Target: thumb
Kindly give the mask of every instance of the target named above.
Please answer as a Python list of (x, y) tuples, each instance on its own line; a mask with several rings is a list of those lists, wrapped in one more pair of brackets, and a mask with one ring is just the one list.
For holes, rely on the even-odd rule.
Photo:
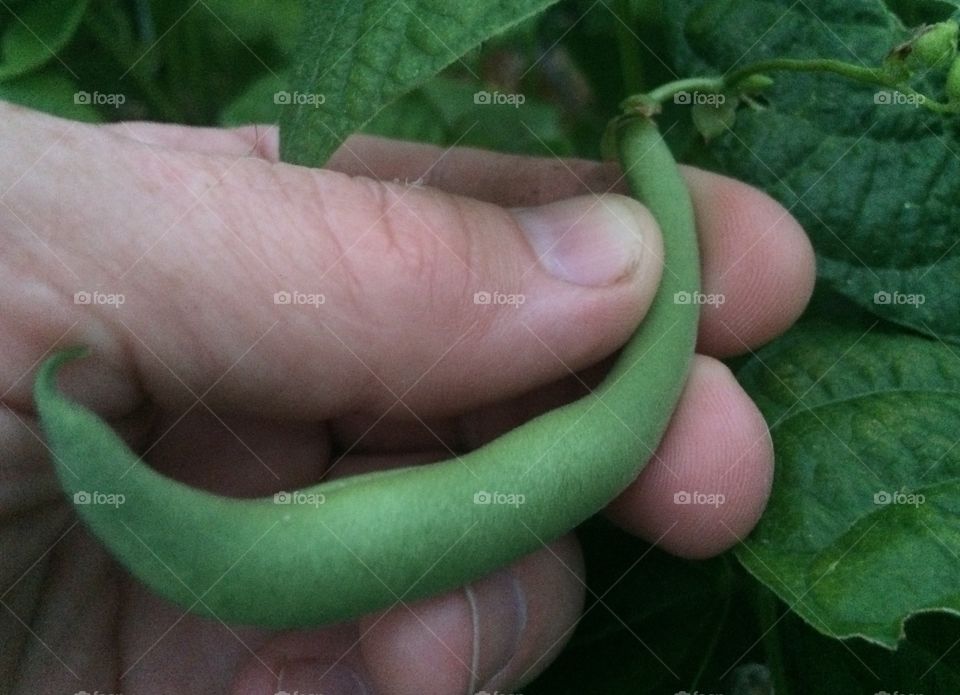
[[(288, 251), (303, 257), (303, 263), (277, 266), (281, 301), (297, 302), (296, 293), (321, 295), (319, 307), (263, 306), (265, 320), (280, 320), (275, 341), (314, 351), (321, 374), (306, 363), (290, 374), (299, 381), (309, 376), (322, 393), (338, 392), (352, 402), (326, 402), (337, 410), (353, 407), (382, 412), (399, 400), (422, 416), (462, 410), (524, 391), (591, 364), (617, 348), (630, 335), (658, 284), (660, 247), (655, 224), (642, 206), (620, 195), (579, 197), (538, 208), (511, 210), (425, 188), (348, 177), (330, 172), (298, 169), (289, 173), (304, 187), (287, 212), (298, 217), (292, 227), (302, 230)], [(291, 227), (282, 227), (279, 237), (296, 235)]]
[(661, 248), (655, 222), (639, 203), (619, 195), (577, 197), (540, 207), (510, 210), (416, 185), (404, 185), (269, 162), (163, 150), (97, 135), (42, 160), (42, 164), (69, 171), (77, 166), (58, 157), (111, 159), (111, 163), (50, 193), (73, 215), (68, 226), (55, 209), (47, 238), (67, 271), (58, 274), (61, 293), (72, 301), (76, 293), (123, 295), (123, 303), (73, 303), (74, 339), (92, 340), (108, 363), (136, 376), (143, 389), (165, 406), (190, 405), (201, 397), (207, 405), (262, 414), (322, 418), (350, 410), (383, 411), (399, 404), (421, 416), (459, 411), (528, 390), (597, 361), (627, 340), (659, 283)]

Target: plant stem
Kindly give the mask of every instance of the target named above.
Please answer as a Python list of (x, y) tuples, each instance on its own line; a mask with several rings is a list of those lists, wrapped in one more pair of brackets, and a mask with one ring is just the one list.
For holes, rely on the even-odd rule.
[(779, 71), (808, 72), (828, 72), (857, 81), (883, 86), (893, 87), (898, 83), (890, 77), (889, 73), (881, 68), (873, 68), (856, 65), (833, 59), (798, 59), (782, 58), (759, 61), (732, 72), (725, 76), (724, 83), (731, 88), (750, 75)]
[(617, 17), (619, 21), (615, 22), (616, 32), (623, 84), (627, 94), (633, 93), (643, 88), (643, 68), (636, 37), (631, 29), (635, 24), (636, 17), (634, 15), (631, 0), (621, 0), (617, 5)]
[(658, 103), (662, 103), (682, 92), (696, 92), (714, 93), (722, 91), (726, 84), (722, 77), (700, 77), (683, 79), (668, 83), (650, 91), (646, 97)]
[(723, 76), (687, 78), (664, 84), (645, 94), (629, 98), (623, 102), (626, 111), (635, 109), (645, 112), (656, 112), (661, 105), (681, 92), (698, 92), (712, 94), (737, 91), (744, 81), (753, 76), (780, 71), (823, 73), (831, 73), (856, 81), (896, 90), (903, 94), (914, 98), (918, 104), (934, 112), (942, 114), (960, 114), (960, 103), (944, 103), (930, 98), (914, 89), (882, 67), (866, 67), (832, 59), (800, 59), (783, 58), (758, 61), (731, 72)]

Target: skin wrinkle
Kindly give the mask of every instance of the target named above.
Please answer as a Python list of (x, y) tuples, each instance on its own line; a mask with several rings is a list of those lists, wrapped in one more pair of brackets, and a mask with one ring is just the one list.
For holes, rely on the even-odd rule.
[[(203, 383), (198, 376), (187, 373), (181, 373), (177, 365), (159, 363), (156, 356), (150, 351), (155, 349), (144, 345), (136, 332), (138, 327), (134, 325), (127, 328), (121, 324), (118, 328), (123, 331), (118, 335), (123, 350), (128, 356), (126, 363), (134, 365), (136, 383), (140, 392), (145, 394), (149, 391), (145, 384), (156, 381), (154, 377), (145, 375), (145, 371), (159, 371), (165, 375), (169, 366), (180, 377), (169, 383), (166, 389), (166, 398), (178, 398), (173, 395), (174, 391), (181, 393), (181, 398), (193, 401), (194, 394), (201, 395), (217, 380), (210, 378), (208, 383)], [(207, 343), (207, 338), (196, 322), (184, 319), (196, 309), (189, 305), (177, 305), (171, 302), (158, 302), (153, 298), (152, 312), (154, 316), (162, 314), (171, 317), (166, 321), (171, 325), (177, 326), (181, 334), (176, 340), (183, 344), (193, 345), (195, 359), (208, 365), (208, 370), (212, 373), (217, 360)], [(171, 281), (176, 284), (182, 283), (182, 276), (175, 273), (169, 273)], [(144, 287), (144, 292), (139, 296), (152, 298), (154, 294)], [(186, 385), (180, 383), (179, 379), (183, 380)]]
[[(457, 257), (466, 265), (462, 274), (455, 275), (455, 279), (459, 281), (455, 292), (446, 296), (445, 301), (453, 301), (457, 307), (471, 307), (473, 311), (453, 312), (453, 315), (462, 317), (461, 322), (457, 329), (457, 335), (463, 335), (463, 341), (483, 341), (495, 333), (500, 322), (504, 318), (501, 312), (485, 311), (488, 307), (476, 304), (472, 298), (477, 282), (482, 282), (481, 276), (474, 270), (480, 270), (483, 274), (492, 264), (480, 262), (483, 247), (481, 243), (482, 235), (469, 222), (474, 217), (467, 212), (467, 200), (454, 197), (451, 207), (455, 216), (456, 228), (464, 231), (460, 236), (464, 252)], [(446, 294), (439, 288), (431, 288), (431, 296), (437, 297)], [(513, 286), (509, 292), (518, 293), (522, 288)], [(504, 271), (501, 275), (512, 276), (509, 272)], [(503, 289), (479, 287), (484, 290)], [(515, 229), (515, 234), (520, 235), (519, 229)], [(496, 284), (503, 284), (498, 280)]]
[[(499, 671), (491, 676), (484, 685), (484, 688), (490, 688), (492, 684), (496, 683), (502, 674), (507, 673), (517, 659), (517, 654), (527, 627), (529, 606), (521, 583), (515, 576), (511, 586), (513, 594), (512, 600), (518, 611), (517, 626), (511, 651), (513, 654)], [(506, 572), (513, 572), (507, 568)]]
[[(216, 315), (226, 316), (233, 314), (233, 322), (239, 325), (244, 322), (244, 313), (250, 311), (249, 307), (237, 307), (235, 302), (231, 305), (232, 296), (243, 291), (244, 286), (256, 282), (265, 305), (269, 303), (274, 292), (283, 289), (295, 289), (282, 287), (282, 275), (278, 272), (280, 268), (296, 263), (300, 256), (278, 244), (271, 244), (268, 234), (254, 234), (249, 219), (264, 214), (255, 210), (248, 217), (243, 209), (237, 210), (225, 205), (219, 205), (226, 212), (214, 216), (213, 223), (223, 240), (214, 239), (207, 255), (198, 258), (199, 265), (203, 264), (203, 258), (215, 258), (215, 262), (227, 270), (222, 275), (230, 278), (230, 283), (225, 286), (221, 283), (209, 297), (219, 300), (220, 305)], [(282, 257), (276, 260), (277, 250)]]
[[(59, 505), (64, 518), (60, 526), (54, 528), (55, 537), (61, 539), (44, 558), (42, 579), (39, 584), (33, 611), (25, 621), (32, 632), (46, 633), (41, 627), (48, 623), (57, 623), (50, 611), (51, 605), (43, 599), (55, 594), (62, 594), (65, 589), (62, 585), (67, 566), (68, 550), (78, 545), (77, 534), (84, 534), (82, 529), (74, 527), (64, 532), (64, 528), (70, 523), (73, 516), (68, 508)], [(28, 656), (19, 661), (19, 667), (14, 682), (20, 684), (26, 671), (42, 672), (42, 665), (50, 658), (45, 647), (36, 643), (31, 638), (24, 646), (24, 651)], [(97, 551), (84, 556), (79, 567), (72, 568), (75, 572), (79, 570), (84, 579), (90, 563), (96, 563), (101, 567), (112, 565), (112, 560)], [(67, 616), (71, 622), (84, 614), (89, 606), (77, 608), (77, 615)], [(21, 692), (34, 692), (27, 683)], [(54, 652), (59, 654), (56, 641), (51, 646)], [(73, 668), (79, 665), (67, 661), (67, 665)], [(52, 636), (61, 639), (63, 635), (55, 632)], [(31, 658), (30, 654), (40, 654), (39, 658)], [(67, 675), (73, 683), (72, 673)]]
[[(65, 335), (57, 346), (44, 346), (61, 348), (74, 343), (98, 344), (98, 353), (107, 359), (98, 360), (101, 369), (111, 372), (110, 381), (125, 383), (124, 396), (124, 409), (120, 412), (108, 412), (95, 403), (91, 404), (97, 412), (122, 417), (134, 412), (143, 405), (146, 394), (143, 376), (139, 368), (139, 362), (134, 357), (136, 352), (126, 338), (129, 334), (118, 325), (111, 325), (104, 313), (113, 310), (106, 307), (98, 307), (93, 304), (76, 308), (80, 315), (77, 319), (77, 325)], [(74, 306), (74, 294), (69, 290), (51, 280), (47, 286), (61, 298), (51, 306)], [(19, 405), (33, 413), (33, 400), (27, 393), (28, 401)], [(100, 380), (105, 380), (105, 376), (101, 373)], [(15, 404), (8, 401), (4, 399), (5, 404)], [(85, 314), (87, 321), (80, 320)]]
[[(131, 365), (132, 371), (131, 379), (136, 386), (136, 392), (143, 395), (145, 379), (143, 372), (143, 365), (157, 361), (140, 343), (134, 335), (120, 324), (115, 324), (111, 327), (109, 321), (103, 322), (104, 312), (116, 311), (114, 309), (92, 305), (79, 309), (97, 317), (99, 325), (103, 326), (105, 330), (113, 335), (112, 343), (118, 348), (122, 355), (121, 359), (111, 361), (115, 363)], [(182, 274), (153, 265), (149, 268), (151, 273), (159, 273), (161, 281), (175, 287), (183, 282)], [(154, 283), (144, 283), (142, 274), (135, 272), (127, 281), (145, 290), (140, 296), (151, 297), (150, 286)], [(191, 307), (184, 307), (181, 312), (168, 302), (162, 302), (158, 305), (154, 299), (154, 309), (175, 316), (179, 313), (193, 311)], [(203, 337), (194, 332), (183, 335), (181, 340), (196, 345), (198, 354), (205, 352)], [(144, 163), (157, 158), (151, 154), (145, 153), (137, 162), (131, 164), (131, 171), (142, 171)], [(180, 330), (190, 331), (191, 322), (172, 319), (169, 324), (180, 326)], [(182, 183), (177, 185), (176, 195), (185, 196), (185, 203), (189, 205), (194, 199), (184, 191)], [(59, 287), (64, 303), (72, 303), (72, 293), (67, 289)], [(134, 247), (128, 258), (135, 259), (141, 252)], [(98, 276), (109, 273), (108, 268), (102, 268), (100, 272), (94, 273)], [(187, 172), (193, 172), (197, 167), (183, 169)], [(138, 178), (137, 182), (138, 186), (143, 183), (143, 178)], [(98, 259), (102, 258), (102, 254), (94, 254), (94, 258)], [(177, 296), (177, 293), (168, 293), (168, 296)], [(189, 218), (185, 218), (180, 224), (186, 223)], [(136, 408), (139, 404), (134, 404), (131, 408)], [(178, 158), (170, 158), (176, 162)], [(90, 258), (90, 253), (84, 255)], [(171, 162), (164, 162), (169, 166)], [(125, 266), (129, 269), (129, 262)], [(140, 355), (136, 359), (133, 355)]]
[[(418, 224), (422, 223), (420, 218), (408, 212), (410, 188), (396, 184), (378, 181), (365, 177), (358, 177), (353, 181), (364, 184), (374, 202), (373, 208), (378, 214), (373, 226), (363, 236), (384, 241), (383, 255), (390, 259), (388, 266), (392, 269), (399, 269), (403, 278), (420, 278), (427, 272), (427, 282), (435, 281), (436, 264), (434, 260), (437, 254), (433, 249), (436, 242), (436, 232), (416, 237), (398, 218), (399, 214), (406, 213)], [(422, 244), (427, 241), (428, 245)]]
[[(482, 237), (471, 222), (474, 218), (467, 209), (468, 201), (458, 197), (448, 198), (450, 215), (453, 229), (462, 230), (459, 234), (453, 236), (459, 241), (457, 248), (445, 249), (447, 253), (452, 253), (463, 267), (464, 272), (457, 277), (462, 278), (462, 284), (458, 286), (459, 292), (452, 293), (461, 306), (469, 306), (472, 301), (471, 285), (478, 279), (476, 268), (482, 268), (483, 264), (476, 263), (474, 259), (479, 259), (482, 246), (478, 243)], [(431, 292), (434, 297), (441, 294), (440, 287), (431, 287)]]
[[(442, 251), (434, 233), (416, 235), (406, 231), (411, 223), (422, 224), (421, 220), (406, 209), (408, 192), (395, 184), (384, 183), (367, 177), (356, 177), (353, 181), (361, 184), (372, 200), (375, 218), (370, 228), (361, 231), (353, 246), (348, 248), (340, 264), (355, 269), (350, 273), (358, 287), (364, 287), (359, 278), (368, 276), (368, 265), (375, 263), (389, 269), (392, 286), (380, 299), (384, 302), (400, 297), (403, 302), (424, 292), (431, 302), (443, 295), (434, 288), (442, 285), (436, 274), (442, 265), (435, 260)], [(371, 355), (361, 353), (362, 360), (378, 375), (389, 367), (378, 363)], [(376, 402), (376, 393), (385, 390), (379, 379), (371, 379), (370, 384), (372, 389), (366, 402)], [(389, 319), (385, 312), (385, 305), (378, 300), (373, 318), (380, 313), (385, 326)], [(364, 335), (377, 330), (377, 325), (375, 320), (373, 325), (365, 324), (362, 328)], [(405, 383), (392, 390), (398, 396), (407, 390)], [(398, 214), (407, 213), (412, 220), (399, 220)], [(346, 262), (353, 253), (358, 260)], [(367, 306), (371, 303), (368, 298), (361, 305)], [(424, 283), (428, 288), (424, 291), (419, 289)]]
[(277, 670), (275, 687), (279, 692), (283, 686), (283, 678), (286, 672), (288, 664), (290, 660), (287, 656), (283, 655), (280, 658), (280, 664)]
[[(394, 184), (385, 184), (366, 178), (360, 178), (368, 189), (380, 196), (379, 209), (392, 209), (377, 222), (384, 227), (382, 235), (391, 244), (384, 254), (375, 254), (365, 250), (359, 252), (360, 263), (365, 264), (372, 255), (377, 261), (399, 270), (395, 279), (405, 296), (425, 294), (432, 314), (454, 318), (442, 327), (447, 338), (440, 343), (447, 344), (457, 340), (488, 342), (491, 333), (505, 317), (502, 312), (486, 311), (487, 307), (472, 304), (476, 273), (466, 269), (472, 267), (473, 249), (482, 239), (482, 235), (472, 228), (473, 216), (468, 209), (469, 202), (461, 198), (445, 199), (430, 189), (408, 190)], [(410, 226), (426, 225), (430, 230), (440, 226), (450, 231), (430, 231), (415, 235), (397, 231)], [(430, 216), (431, 208), (426, 206), (427, 216), (418, 211), (421, 195), (431, 203), (442, 206)], [(451, 254), (457, 259), (451, 263), (441, 262), (440, 257)], [(383, 258), (392, 252), (400, 260), (397, 264)], [(406, 219), (397, 220), (397, 209)], [(465, 272), (455, 272), (463, 263)], [(364, 332), (372, 330), (369, 326), (364, 326)]]
[[(310, 172), (316, 193), (314, 197), (317, 215), (307, 217), (310, 222), (318, 218), (323, 225), (321, 232), (306, 225), (308, 230), (319, 239), (326, 239), (334, 246), (330, 250), (324, 249), (318, 256), (329, 260), (320, 270), (320, 276), (324, 279), (332, 277), (337, 280), (337, 292), (344, 291), (350, 304), (350, 313), (354, 315), (363, 304), (362, 298), (366, 292), (367, 284), (364, 280), (366, 269), (363, 264), (358, 265), (351, 255), (373, 231), (371, 227), (355, 230), (355, 238), (347, 238), (343, 226), (333, 218), (335, 207), (327, 204), (331, 197), (331, 189), (338, 188), (344, 182), (339, 180), (340, 174), (328, 179), (323, 172)], [(380, 224), (386, 211), (383, 201), (381, 184), (365, 176), (352, 177), (344, 175), (352, 187), (365, 192), (369, 200), (358, 201), (358, 206), (372, 211), (370, 223), (375, 226)], [(366, 260), (365, 252), (361, 257)]]
[[(24, 604), (35, 610), (36, 599), (40, 595), (36, 585), (26, 585), (27, 579), (22, 584), (17, 587), (5, 598), (4, 621), (10, 621), (10, 627), (4, 630), (4, 643), (5, 651), (0, 662), (0, 682), (12, 684), (19, 684), (22, 678), (19, 674), (24, 656), (31, 647), (28, 640), (32, 639), (27, 629), (7, 613), (7, 609), (15, 611)], [(33, 618), (32, 612), (27, 616), (22, 609), (18, 614), (24, 622), (29, 625)], [(11, 687), (10, 692), (18, 692)]]
[[(279, 289), (306, 291), (306, 287), (286, 287), (283, 280), (291, 264), (295, 267), (312, 258), (331, 258), (331, 264), (318, 272), (305, 268), (303, 272), (292, 274), (307, 277), (313, 275), (324, 278), (324, 284), (336, 281), (336, 295), (326, 306), (339, 315), (335, 321), (326, 316), (323, 323), (342, 325), (361, 313), (361, 303), (356, 293), (365, 285), (360, 281), (364, 273), (347, 260), (351, 257), (338, 231), (343, 225), (335, 225), (331, 213), (336, 207), (324, 203), (331, 198), (330, 186), (341, 187), (349, 177), (335, 172), (298, 170), (298, 177), (290, 179), (293, 170), (255, 161), (241, 163), (239, 171), (253, 171), (244, 178), (243, 190), (253, 187), (259, 190), (268, 189), (280, 193), (284, 200), (267, 210), (259, 209), (252, 212), (254, 218), (279, 216), (288, 219), (287, 229), (298, 230), (301, 243), (286, 245), (264, 245), (262, 257), (278, 269), (265, 278), (263, 297), (268, 298)], [(362, 403), (372, 390), (381, 388), (379, 382), (360, 364), (354, 360), (351, 364), (358, 386), (344, 406), (350, 408)], [(300, 352), (289, 346), (279, 354), (281, 358), (287, 355), (291, 373), (301, 369), (304, 359), (308, 359), (313, 348), (307, 343)], [(333, 350), (342, 349), (338, 340), (329, 334), (322, 324), (317, 324), (316, 331), (326, 339)], [(341, 331), (337, 331), (348, 344), (353, 341)], [(240, 229), (252, 228), (250, 223), (245, 221)], [(375, 326), (363, 325), (365, 331), (375, 330)], [(275, 226), (271, 224), (262, 227), (269, 230)], [(264, 185), (261, 180), (274, 183)], [(317, 247), (317, 252), (308, 251)]]
[[(52, 583), (53, 568), (56, 564), (56, 558), (52, 554), (43, 558), (38, 566), (31, 571), (42, 570), (42, 577), (39, 584), (35, 585), (35, 598), (31, 606), (32, 610), (29, 616), (19, 616), (27, 625), (30, 631), (34, 631), (42, 610), (43, 597), (48, 594)], [(27, 639), (21, 643), (21, 657), (17, 661), (11, 681), (19, 687), (24, 680), (24, 673), (30, 660), (29, 655), (33, 650), (44, 649), (39, 645), (33, 644)], [(27, 692), (29, 688), (25, 685), (21, 692)], [(21, 630), (27, 630), (27, 628), (20, 627)]]
[[(433, 189), (417, 188), (407, 200), (412, 199), (409, 212), (412, 218), (409, 223), (417, 226), (424, 225), (428, 232), (419, 236), (419, 240), (428, 240), (428, 252), (420, 255), (414, 268), (416, 282), (421, 283), (426, 276), (426, 292), (432, 303), (445, 316), (456, 316), (462, 313), (455, 311), (444, 311), (441, 304), (451, 304), (455, 307), (472, 306), (471, 285), (477, 277), (473, 260), (477, 255), (474, 250), (481, 238), (473, 224), (474, 216), (466, 209), (470, 202), (458, 197), (448, 198)], [(451, 333), (462, 334), (478, 317), (470, 316), (471, 312), (466, 312), (460, 324), (451, 328)], [(421, 195), (434, 206), (435, 212), (428, 205), (425, 212), (418, 209)], [(455, 291), (451, 292), (450, 281), (451, 276), (457, 283)], [(453, 257), (451, 264), (440, 261), (445, 256)]]
[[(134, 405), (133, 409), (140, 407), (144, 402), (148, 393), (164, 393), (163, 399), (175, 401), (185, 398), (192, 401), (194, 397), (187, 388), (199, 395), (205, 392), (208, 385), (199, 384), (192, 375), (176, 371), (177, 378), (163, 387), (157, 385), (159, 381), (154, 374), (158, 372), (166, 376), (168, 366), (158, 363), (156, 356), (143, 344), (135, 332), (137, 327), (126, 328), (120, 323), (115, 334), (125, 356), (124, 364), (132, 365), (134, 382), (137, 386), (137, 392), (143, 394), (140, 402)], [(170, 325), (178, 325), (181, 332), (180, 343), (193, 345), (195, 358), (202, 362), (208, 360), (208, 365), (213, 365), (215, 359), (212, 352), (207, 348), (204, 338), (191, 321), (175, 321)], [(190, 309), (178, 312), (172, 304), (162, 308), (153, 307), (162, 314), (173, 316), (182, 315)], [(180, 383), (179, 379), (183, 380), (186, 384)], [(177, 392), (183, 395), (177, 397)]]
[[(253, 250), (265, 262), (272, 261), (268, 281), (272, 284), (283, 278), (284, 271), (302, 261), (305, 256), (302, 249), (308, 249), (319, 240), (335, 243), (339, 242), (326, 216), (329, 206), (324, 203), (331, 197), (324, 189), (328, 179), (311, 170), (307, 176), (290, 177), (291, 171), (261, 160), (249, 159), (240, 163), (225, 179), (224, 197), (232, 201), (234, 189), (237, 199), (255, 204), (255, 209), (220, 205), (220, 214), (228, 213), (228, 225), (243, 238), (246, 246), (253, 247), (253, 242), (259, 242)], [(278, 227), (297, 232), (296, 244), (278, 244), (271, 233)], [(277, 199), (257, 196), (249, 197), (249, 190), (268, 192)], [(259, 276), (262, 267), (259, 261), (254, 268)], [(277, 224), (278, 219), (286, 221), (285, 225)], [(274, 251), (280, 251), (279, 258)], [(251, 233), (243, 234), (248, 229)]]
[(472, 652), (469, 683), (467, 690), (467, 695), (471, 695), (476, 692), (478, 681), (478, 670), (480, 666), (480, 644), (481, 628), (476, 596), (471, 583), (464, 586), (464, 592), (470, 611), (472, 630)]
[(125, 144), (125, 149), (129, 149), (133, 161), (123, 170), (125, 175), (135, 175), (137, 185), (161, 184), (159, 193), (171, 188), (176, 189), (176, 195), (186, 195), (185, 201), (194, 202), (197, 197), (204, 198), (212, 191), (222, 185), (225, 171), (231, 172), (235, 160), (222, 157), (208, 156), (155, 145), (137, 148), (133, 143)]

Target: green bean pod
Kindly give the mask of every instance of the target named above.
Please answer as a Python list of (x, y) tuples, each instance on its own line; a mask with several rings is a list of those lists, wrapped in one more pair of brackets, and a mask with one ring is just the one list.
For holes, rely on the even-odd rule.
[(462, 586), (543, 546), (603, 508), (636, 477), (659, 443), (686, 380), (696, 338), (698, 309), (688, 297), (699, 290), (699, 262), (692, 206), (677, 165), (652, 120), (626, 116), (617, 125), (618, 150), (632, 191), (651, 210), (664, 235), (665, 265), (662, 282), (645, 319), (602, 384), (589, 396), (533, 419), (475, 451), (439, 463), (361, 475), (320, 484), (283, 498), (237, 499), (210, 494), (169, 479), (143, 463), (102, 419), (58, 393), (55, 375), (62, 364), (78, 356), (78, 349), (59, 353), (41, 365), (34, 390), (39, 415), (63, 487), (90, 529), (129, 571), (162, 596), (194, 612), (232, 622), (278, 628), (318, 625), (351, 619), (402, 600), (410, 601)]

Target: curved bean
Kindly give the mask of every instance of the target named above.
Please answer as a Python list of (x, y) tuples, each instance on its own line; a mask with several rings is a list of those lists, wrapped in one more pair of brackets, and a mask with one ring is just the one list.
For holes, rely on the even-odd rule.
[[(91, 530), (130, 572), (163, 596), (191, 610), (228, 621), (279, 628), (315, 625), (351, 619), (402, 600), (409, 601), (455, 588), (511, 562), (563, 534), (605, 506), (634, 479), (657, 446), (682, 390), (695, 344), (698, 317), (696, 304), (676, 297), (699, 290), (699, 261), (692, 208), (686, 187), (668, 148), (651, 120), (629, 116), (618, 123), (619, 154), (633, 193), (647, 205), (663, 230), (666, 265), (660, 287), (646, 317), (601, 385), (589, 396), (540, 416), (467, 455), (435, 464), (355, 476), (297, 491), (298, 501), (284, 503), (269, 499), (243, 500), (214, 495), (171, 480), (142, 463), (102, 419), (56, 391), (57, 368), (80, 355), (78, 349), (59, 353), (42, 365), (34, 388), (38, 411), (62, 486)], [(514, 504), (486, 504), (482, 492), (514, 495)], [(109, 497), (83, 504), (83, 494)]]

